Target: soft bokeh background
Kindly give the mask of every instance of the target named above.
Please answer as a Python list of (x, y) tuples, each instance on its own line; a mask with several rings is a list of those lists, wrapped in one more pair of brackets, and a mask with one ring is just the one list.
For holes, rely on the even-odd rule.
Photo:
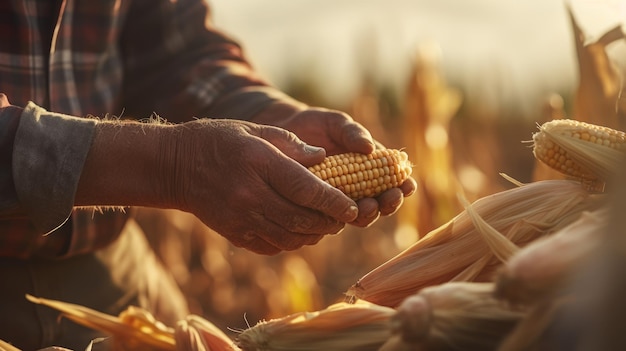
[[(347, 227), (340, 235), (326, 237), (318, 245), (269, 257), (256, 255), (234, 247), (185, 212), (139, 209), (139, 220), (159, 254), (189, 298), (192, 310), (224, 329), (243, 329), (249, 324), (295, 312), (317, 310), (343, 299), (343, 293), (359, 278), (416, 241), (421, 236), (449, 220), (461, 210), (456, 195), (462, 192), (470, 201), (511, 186), (498, 173), (503, 172), (523, 182), (532, 180), (537, 169), (528, 143), (539, 122), (570, 115), (579, 79), (578, 59), (568, 10), (569, 6), (589, 43), (626, 20), (625, 0), (575, 0), (568, 2), (556, 0), (437, 0), (210, 0), (216, 24), (241, 41), (252, 63), (274, 84), (307, 103), (344, 110), (369, 128), (375, 137), (390, 147), (405, 148), (414, 164), (414, 175), (420, 185), (419, 192), (407, 200), (399, 212), (366, 229)], [(621, 73), (626, 61), (626, 46), (622, 40), (606, 47), (607, 55)]]
[(443, 72), (453, 84), (463, 88), (468, 102), (513, 106), (535, 114), (540, 99), (550, 92), (570, 90), (575, 82), (575, 56), (566, 5), (570, 3), (587, 35), (592, 39), (625, 18), (626, 10), (623, 0), (529, 0), (525, 1), (507, 0), (437, 0), (297, 0), (211, 0), (216, 24), (241, 40), (255, 66), (279, 86), (287, 89), (298, 83), (309, 85), (328, 103), (343, 105), (356, 96), (365, 79), (373, 79), (378, 84), (391, 87), (395, 93), (402, 94), (412, 66), (412, 58), (421, 46), (434, 42), (440, 47)]

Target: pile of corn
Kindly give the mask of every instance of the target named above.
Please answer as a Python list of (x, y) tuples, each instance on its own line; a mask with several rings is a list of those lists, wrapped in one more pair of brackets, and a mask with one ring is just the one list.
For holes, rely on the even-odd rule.
[[(535, 157), (572, 179), (546, 180), (523, 184), (513, 181), (516, 187), (479, 199), (471, 204), (460, 198), (466, 209), (448, 222), (419, 239), (416, 243), (359, 279), (347, 292), (347, 300), (318, 311), (298, 313), (258, 323), (238, 333), (233, 339), (201, 317), (192, 315), (173, 327), (165, 326), (143, 309), (131, 307), (118, 316), (111, 316), (68, 303), (27, 296), (30, 301), (57, 309), (66, 317), (78, 323), (113, 335), (114, 350), (211, 350), (215, 351), (310, 350), (362, 350), (385, 351), (424, 350), (517, 350), (544, 349), (562, 342), (559, 332), (565, 318), (581, 297), (573, 287), (577, 277), (607, 241), (607, 223), (611, 222), (610, 189), (625, 153), (626, 133), (572, 120), (555, 120), (542, 125), (533, 137)], [(399, 150), (381, 150), (351, 165), (356, 155), (344, 155), (332, 158), (322, 166), (312, 167), (321, 178), (335, 179), (333, 184), (355, 197), (372, 196), (385, 189), (399, 186), (410, 173), (408, 158)], [(340, 187), (344, 177), (359, 185), (353, 187)], [(0, 349), (12, 350), (9, 345), (0, 343)], [(594, 301), (585, 294), (584, 302)]]
[[(568, 322), (567, 315), (580, 306), (575, 303), (581, 297), (585, 304), (592, 300), (571, 288), (579, 275), (603, 246), (611, 213), (611, 186), (618, 173), (625, 150), (626, 135), (622, 132), (573, 120), (555, 120), (542, 125), (533, 137), (533, 152), (537, 159), (565, 175), (567, 179), (537, 181), (526, 184), (515, 183), (516, 187), (480, 199), (471, 204), (460, 198), (466, 209), (447, 223), (427, 234), (407, 249), (363, 276), (347, 292), (347, 302), (312, 313), (300, 313), (259, 323), (237, 335), (237, 344), (244, 350), (367, 350), (390, 351), (427, 350), (508, 350), (567, 349)], [(577, 327), (576, 332), (586, 330), (587, 323)]]

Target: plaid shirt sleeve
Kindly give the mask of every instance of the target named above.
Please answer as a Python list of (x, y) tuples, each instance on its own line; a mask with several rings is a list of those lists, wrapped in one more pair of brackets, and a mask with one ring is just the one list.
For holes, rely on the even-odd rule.
[[(19, 2), (0, 2), (0, 90), (17, 106), (28, 106), (30, 101), (51, 111), (73, 116), (121, 114), (125, 118), (144, 118), (156, 113), (171, 122), (181, 122), (197, 117), (210, 117), (248, 119), (274, 101), (286, 101), (290, 99), (269, 84), (253, 70), (237, 42), (218, 31), (209, 20), (209, 9), (205, 0), (124, 0), (114, 1), (66, 0), (58, 2), (24, 0)], [(33, 136), (25, 132), (37, 129), (36, 119), (20, 120), (3, 112), (1, 121), (0, 182), (3, 191), (0, 200), (0, 257), (65, 257), (95, 250), (115, 240), (124, 225), (128, 214), (119, 212), (99, 212), (73, 210), (68, 221), (46, 237), (41, 234), (63, 222), (68, 214), (67, 198), (54, 199), (55, 203), (23, 198), (28, 186), (48, 182), (43, 171), (38, 179), (25, 177), (28, 171), (12, 171), (12, 179), (6, 167), (10, 155), (21, 158), (26, 155), (24, 147)], [(28, 218), (15, 217), (16, 206), (22, 206), (21, 213), (29, 214)], [(8, 151), (8, 146), (15, 135), (12, 153)], [(48, 213), (46, 218), (38, 218), (40, 210)], [(61, 4), (55, 17), (54, 3)], [(75, 134), (65, 140), (86, 137)], [(54, 31), (46, 25), (56, 24)], [(18, 198), (21, 205), (12, 204)], [(33, 165), (22, 165), (24, 170)]]
[(12, 163), (13, 145), (21, 114), (23, 109), (16, 106), (11, 106), (0, 109), (0, 218), (5, 218), (23, 211), (18, 202), (13, 180)]
[[(0, 241), (0, 256), (23, 257), (58, 257), (70, 252), (74, 254), (94, 249), (96, 243), (108, 242), (109, 237), (105, 236), (81, 235), (71, 236), (70, 226), (59, 229), (68, 219), (73, 211), (73, 201), (82, 167), (92, 141), (96, 120), (79, 118), (49, 112), (30, 102), (24, 109), (13, 106), (0, 110), (0, 129), (2, 133), (0, 159), (2, 166), (0, 187), (4, 190), (0, 196)], [(91, 214), (83, 212), (74, 214), (74, 226), (85, 225), (85, 219), (90, 219)], [(104, 227), (112, 227), (105, 221)]]
[(237, 42), (216, 29), (211, 22), (206, 1), (192, 0), (164, 1), (140, 0), (132, 2), (121, 38), (126, 77), (124, 108), (127, 114), (143, 116), (156, 112), (168, 120), (176, 122), (188, 120), (194, 117), (206, 117), (248, 119), (272, 101), (291, 99), (271, 86), (253, 70)]
[(74, 197), (83, 165), (92, 142), (96, 120), (67, 116), (62, 114), (49, 112), (31, 102), (24, 108), (16, 134), (13, 149), (14, 156), (12, 161), (15, 189), (21, 205), (38, 230), (43, 233), (49, 233), (60, 227), (68, 219), (73, 208)]

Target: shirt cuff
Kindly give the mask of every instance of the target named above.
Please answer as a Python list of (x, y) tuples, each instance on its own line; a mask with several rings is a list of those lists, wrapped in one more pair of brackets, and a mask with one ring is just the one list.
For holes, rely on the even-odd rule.
[(22, 114), (16, 134), (13, 153), (13, 175), (18, 198), (34, 226), (43, 233), (50, 233), (65, 223), (72, 212), (75, 195), (82, 169), (93, 139), (97, 121), (93, 119), (80, 118), (47, 111), (29, 101)]

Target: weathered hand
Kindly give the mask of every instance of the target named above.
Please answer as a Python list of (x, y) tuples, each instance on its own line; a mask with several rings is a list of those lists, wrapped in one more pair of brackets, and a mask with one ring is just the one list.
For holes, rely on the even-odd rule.
[[(370, 153), (376, 148), (376, 144), (367, 130), (345, 113), (333, 110), (318, 108), (312, 108), (302, 104), (275, 103), (253, 118), (253, 122), (278, 126), (294, 133), (302, 140), (311, 145), (323, 147), (329, 155), (350, 152)], [(367, 198), (357, 201), (359, 212), (358, 217), (350, 224), (361, 227), (367, 227), (376, 221), (380, 215), (389, 215), (395, 213), (403, 203), (403, 198), (410, 195), (416, 190), (417, 184), (415, 180), (409, 177), (400, 188), (390, 189), (376, 198)]]
[(204, 119), (173, 126), (179, 134), (166, 143), (167, 149), (163, 151), (166, 156), (162, 161), (172, 182), (165, 192), (172, 195), (179, 208), (193, 213), (207, 225), (225, 237), (235, 245), (263, 254), (274, 254), (284, 250), (293, 250), (305, 245), (315, 244), (326, 234), (337, 233), (343, 229), (344, 223), (354, 221), (357, 215), (355, 203), (338, 190), (321, 181), (304, 167), (321, 162), (325, 155), (322, 149), (306, 145), (292, 133), (280, 128), (232, 120), (210, 120)]

